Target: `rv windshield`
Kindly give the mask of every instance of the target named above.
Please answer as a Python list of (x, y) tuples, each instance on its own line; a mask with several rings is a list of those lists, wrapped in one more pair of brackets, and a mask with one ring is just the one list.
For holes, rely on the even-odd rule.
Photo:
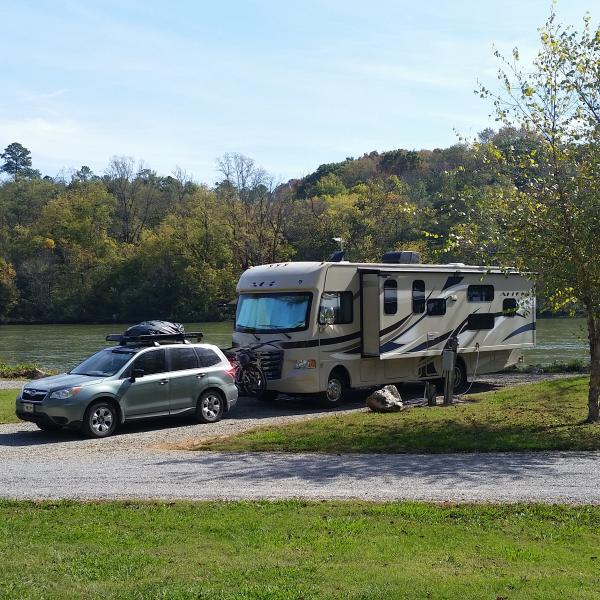
[(263, 293), (241, 294), (238, 301), (236, 319), (235, 330), (239, 332), (255, 332), (270, 333), (302, 330), (307, 329), (312, 298), (312, 294), (303, 292)]

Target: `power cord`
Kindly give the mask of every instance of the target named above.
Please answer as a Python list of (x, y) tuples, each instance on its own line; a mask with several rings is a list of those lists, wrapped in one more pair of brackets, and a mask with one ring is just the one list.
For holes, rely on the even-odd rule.
[(470, 384), (466, 390), (462, 393), (461, 394), (457, 394), (457, 397), (460, 398), (466, 395), (470, 391), (472, 387), (475, 382), (475, 378), (477, 373), (479, 361), (480, 351), (480, 347), (479, 343), (476, 343), (476, 348), (477, 352), (476, 359), (476, 363), (472, 378)]

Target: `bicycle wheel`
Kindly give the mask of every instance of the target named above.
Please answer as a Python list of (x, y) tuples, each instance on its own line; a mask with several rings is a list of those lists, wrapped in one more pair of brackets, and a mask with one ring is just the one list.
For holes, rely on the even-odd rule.
[(251, 397), (257, 397), (261, 395), (266, 391), (267, 385), (266, 378), (261, 369), (254, 365), (249, 365), (244, 368), (240, 374), (240, 383), (244, 394)]

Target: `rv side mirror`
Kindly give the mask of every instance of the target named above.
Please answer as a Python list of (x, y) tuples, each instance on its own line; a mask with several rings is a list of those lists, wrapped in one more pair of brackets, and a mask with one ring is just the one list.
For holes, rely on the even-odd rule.
[(133, 369), (132, 374), (129, 380), (133, 383), (138, 378), (140, 378), (144, 376), (145, 372), (143, 369), (135, 368), (137, 369)]
[(319, 323), (322, 325), (333, 325), (335, 322), (335, 315), (333, 307), (321, 307), (319, 317)]

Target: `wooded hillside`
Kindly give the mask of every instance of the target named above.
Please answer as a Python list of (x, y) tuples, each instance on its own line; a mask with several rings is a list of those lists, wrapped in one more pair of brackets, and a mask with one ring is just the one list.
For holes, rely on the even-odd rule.
[(132, 321), (154, 317), (182, 320), (199, 320), (219, 318), (218, 303), (234, 298), (238, 275), (250, 265), (283, 260), (323, 260), (340, 247), (333, 238), (342, 238), (349, 259), (377, 261), (388, 250), (417, 249), (426, 261), (470, 261), (481, 255), (460, 242), (464, 228), (483, 227), (482, 210), (505, 190), (522, 185), (520, 170), (501, 173), (483, 149), (490, 144), (507, 152), (528, 156), (537, 143), (533, 135), (506, 126), (498, 132), (484, 130), (476, 143), (459, 143), (446, 149), (375, 152), (320, 166), (308, 176), (280, 184), (249, 158), (234, 153), (218, 159), (219, 177), (214, 187), (196, 183), (182, 170), (165, 177), (127, 157), (113, 157), (103, 174), (94, 174), (86, 165), (68, 176), (48, 177), (34, 170), (29, 150), (14, 142), (2, 154), (4, 178), (0, 186), (0, 316), (5, 320), (78, 322), (111, 320)]

